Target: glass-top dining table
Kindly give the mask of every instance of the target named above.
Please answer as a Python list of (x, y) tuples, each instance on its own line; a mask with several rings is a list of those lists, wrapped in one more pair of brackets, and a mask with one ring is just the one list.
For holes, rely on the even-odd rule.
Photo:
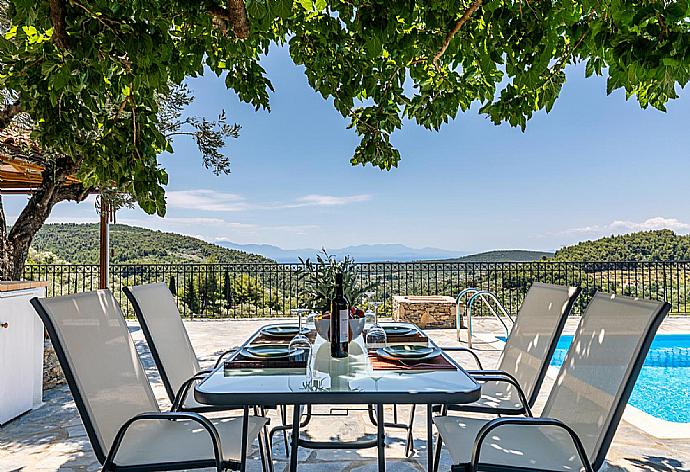
[[(480, 398), (480, 385), (446, 353), (442, 353), (444, 368), (429, 364), (411, 366), (401, 362), (400, 368), (379, 368), (375, 355), (370, 357), (362, 335), (350, 341), (348, 358), (331, 358), (330, 344), (319, 336), (315, 336), (311, 355), (305, 367), (231, 367), (233, 361), (244, 348), (258, 341), (265, 326), (249, 337), (239, 350), (232, 354), (202, 381), (195, 386), (194, 395), (198, 403), (219, 407), (232, 407), (293, 405), (292, 434), (289, 472), (295, 472), (297, 468), (297, 451), (300, 446), (316, 449), (357, 449), (365, 447), (378, 447), (378, 470), (385, 471), (385, 438), (383, 405), (427, 405), (427, 450), (429, 471), (433, 466), (432, 405), (472, 403)], [(376, 410), (377, 435), (375, 440), (345, 443), (311, 441), (299, 437), (302, 406), (309, 407), (313, 405), (373, 405)], [(423, 343), (431, 347), (437, 346), (415, 325), (408, 325), (423, 335)]]

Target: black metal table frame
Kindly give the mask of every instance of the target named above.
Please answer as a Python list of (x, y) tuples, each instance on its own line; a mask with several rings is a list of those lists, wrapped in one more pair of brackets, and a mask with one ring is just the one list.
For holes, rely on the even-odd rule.
[[(433, 435), (433, 426), (432, 405), (452, 403), (456, 404), (471, 403), (480, 399), (480, 385), (453, 359), (443, 352), (445, 358), (475, 384), (476, 388), (471, 391), (452, 392), (448, 391), (426, 392), (364, 392), (360, 391), (348, 392), (281, 392), (280, 394), (256, 392), (251, 394), (226, 392), (220, 393), (208, 393), (198, 390), (204, 385), (203, 381), (196, 386), (194, 396), (199, 403), (221, 406), (256, 406), (281, 404), (293, 406), (290, 463), (289, 472), (297, 472), (297, 454), (299, 446), (311, 449), (360, 449), (377, 447), (378, 468), (380, 472), (385, 472), (385, 421), (376, 421), (377, 432), (376, 439), (344, 442), (304, 440), (300, 438), (301, 406), (347, 404), (371, 405), (375, 407), (377, 419), (384, 419), (383, 405), (407, 404), (414, 405), (425, 404), (427, 408), (427, 470), (431, 472), (434, 468)], [(253, 342), (265, 325), (250, 336), (234, 354), (227, 358), (230, 362), (243, 348)], [(214, 370), (225, 368), (222, 364)], [(430, 338), (429, 343), (436, 345)]]

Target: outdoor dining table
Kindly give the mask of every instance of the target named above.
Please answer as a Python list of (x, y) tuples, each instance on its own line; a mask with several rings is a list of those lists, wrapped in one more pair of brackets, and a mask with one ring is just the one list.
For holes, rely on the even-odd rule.
[[(228, 368), (222, 363), (202, 381), (195, 386), (194, 397), (200, 403), (220, 407), (293, 405), (292, 434), (289, 471), (297, 471), (297, 452), (299, 446), (317, 449), (360, 449), (366, 447), (378, 447), (378, 470), (385, 471), (385, 439), (383, 405), (408, 404), (427, 404), (427, 450), (429, 470), (433, 470), (433, 454), (432, 405), (445, 404), (464, 404), (476, 401), (480, 396), (480, 386), (464, 369), (445, 353), (442, 354), (450, 368), (436, 369), (431, 366), (427, 369), (411, 368), (402, 364), (399, 369), (375, 369), (364, 342), (363, 335), (349, 343), (349, 357), (340, 359), (330, 357), (330, 344), (319, 337), (315, 338), (311, 355), (306, 367), (300, 368), (284, 367)], [(375, 405), (377, 432), (375, 441), (323, 442), (300, 439), (301, 406), (311, 407), (313, 405)], [(230, 365), (243, 348), (251, 345), (260, 335), (261, 329), (247, 339), (240, 349), (226, 358), (226, 364)], [(430, 339), (426, 343), (432, 347), (436, 346)]]

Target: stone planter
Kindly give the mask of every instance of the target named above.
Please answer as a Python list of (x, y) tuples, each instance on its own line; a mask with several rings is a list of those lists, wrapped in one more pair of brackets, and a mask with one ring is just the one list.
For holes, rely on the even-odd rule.
[(43, 378), (43, 389), (44, 391), (65, 383), (66, 381), (58, 360), (57, 356), (50, 340), (45, 338), (44, 345)]
[(408, 322), (416, 324), (421, 328), (454, 328), (456, 319), (456, 303), (455, 298), (444, 296), (393, 296), (393, 320), (401, 322)]

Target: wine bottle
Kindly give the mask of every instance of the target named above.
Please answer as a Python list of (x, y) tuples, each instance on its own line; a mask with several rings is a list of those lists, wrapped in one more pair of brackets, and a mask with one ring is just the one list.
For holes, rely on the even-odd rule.
[(343, 275), (341, 271), (336, 274), (335, 295), (331, 302), (330, 340), (331, 346), (331, 356), (337, 358), (343, 358), (348, 356), (349, 326), (349, 301), (344, 297), (343, 280)]

